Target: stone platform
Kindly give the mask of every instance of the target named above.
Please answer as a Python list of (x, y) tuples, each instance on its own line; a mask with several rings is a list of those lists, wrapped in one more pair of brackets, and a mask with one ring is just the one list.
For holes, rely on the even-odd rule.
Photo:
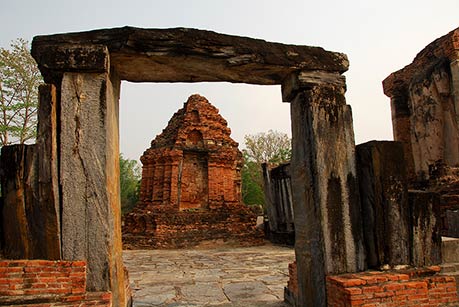
[(279, 307), (288, 306), (283, 303), (284, 288), (288, 279), (288, 264), (294, 260), (294, 248), (266, 245), (257, 247), (239, 248), (229, 247), (175, 250), (125, 250), (123, 257), (129, 272), (133, 296), (134, 307), (159, 306), (164, 307), (207, 306), (237, 307), (235, 306), (253, 307), (260, 306)]

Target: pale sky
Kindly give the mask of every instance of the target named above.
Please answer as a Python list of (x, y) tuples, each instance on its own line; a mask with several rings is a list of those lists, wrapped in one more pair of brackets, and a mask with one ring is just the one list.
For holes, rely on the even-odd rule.
[[(126, 25), (149, 28), (187, 27), (210, 30), (227, 34), (252, 37), (276, 42), (301, 45), (319, 46), (328, 50), (347, 53), (351, 67), (345, 74), (347, 81), (346, 102), (353, 107), (354, 129), (357, 144), (371, 140), (392, 140), (392, 132), (389, 99), (383, 94), (381, 82), (386, 76), (410, 63), (418, 52), (429, 43), (459, 26), (459, 0), (386, 0), (382, 1), (362, 0), (317, 0), (313, 1), (299, 0), (284, 1), (264, 0), (182, 0), (103, 1), (91, 0), (68, 1), (62, 0), (0, 0), (0, 46), (7, 47), (10, 41), (20, 37), (30, 41), (36, 35), (83, 31), (101, 28), (121, 27)], [(290, 134), (290, 123), (289, 104), (281, 103), (280, 86), (255, 86), (225, 83), (168, 84), (150, 83), (135, 84), (123, 82), (120, 105), (120, 137), (121, 151), (127, 158), (138, 159), (154, 137), (161, 132), (174, 112), (179, 109), (191, 94), (198, 93), (208, 98), (228, 121), (234, 139), (242, 145), (244, 136), (273, 129)]]

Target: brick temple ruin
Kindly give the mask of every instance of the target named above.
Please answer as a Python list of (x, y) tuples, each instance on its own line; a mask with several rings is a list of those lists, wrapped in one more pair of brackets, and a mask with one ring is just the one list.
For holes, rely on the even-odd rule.
[(151, 143), (151, 147), (145, 151), (140, 160), (143, 165), (140, 192), (140, 199), (133, 211), (124, 217), (123, 240), (125, 247), (136, 248), (182, 247), (196, 245), (203, 241), (233, 241), (238, 244), (249, 245), (262, 243), (262, 234), (256, 228), (256, 213), (242, 203), (241, 194), (241, 180), (242, 154), (238, 148), (238, 144), (230, 136), (231, 131), (226, 121), (206, 98), (199, 95), (192, 95), (180, 110), (173, 115), (165, 129)]
[[(0, 261), (0, 303), (21, 306), (39, 300), (38, 306), (80, 306), (84, 301), (99, 306), (129, 306), (130, 300), (128, 277), (123, 267), (119, 185), (119, 166), (118, 106), (121, 80), (136, 82), (215, 82), (220, 81), (266, 85), (281, 84), (282, 100), (290, 103), (292, 132), (291, 193), (295, 233), (295, 263), (290, 266), (291, 274), (286, 296), (295, 306), (396, 306), (402, 301), (407, 306), (453, 306), (458, 304), (457, 281), (453, 275), (445, 275), (437, 265), (443, 259), (439, 247), (439, 229), (452, 236), (455, 232), (457, 217), (456, 169), (457, 165), (457, 123), (459, 28), (437, 40), (420, 53), (413, 63), (385, 80), (383, 89), (391, 98), (396, 142), (371, 142), (355, 147), (351, 110), (344, 97), (346, 85), (343, 75), (349, 65), (346, 55), (316, 47), (289, 45), (192, 29), (142, 29), (126, 27), (120, 28), (34, 37), (32, 52), (46, 83), (39, 90), (38, 133), (36, 145), (3, 146), (1, 158), (3, 204), (2, 211), (2, 251), (7, 259), (26, 259)], [(62, 295), (50, 296), (42, 291), (40, 280), (31, 281), (26, 274), (30, 267), (63, 277)], [(394, 269), (411, 265), (412, 269), (380, 271), (378, 265)], [(21, 289), (10, 289), (11, 272)], [(199, 202), (189, 202), (182, 206), (199, 206)], [(201, 141), (197, 132), (190, 140)], [(78, 295), (73, 295), (68, 290), (74, 286)], [(32, 294), (31, 287), (41, 288)]]
[(442, 235), (459, 237), (459, 58), (458, 54), (459, 44), (459, 31), (455, 30), (429, 44), (429, 45), (418, 54), (412, 63), (387, 77), (383, 82), (384, 93), (390, 98), (394, 136), (394, 140), (402, 143), (405, 155), (407, 174), (409, 181), (409, 188), (437, 193), (439, 210), (441, 215)]

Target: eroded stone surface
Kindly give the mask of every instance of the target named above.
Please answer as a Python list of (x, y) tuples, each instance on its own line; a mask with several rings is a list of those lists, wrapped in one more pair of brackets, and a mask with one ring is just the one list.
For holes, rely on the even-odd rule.
[[(326, 306), (325, 275), (339, 273), (360, 271), (364, 269), (364, 250), (360, 211), (359, 194), (356, 177), (354, 137), (352, 125), (352, 116), (350, 106), (346, 105), (344, 94), (345, 90), (342, 82), (333, 83), (319, 82), (313, 85), (311, 79), (304, 83), (300, 80), (292, 85), (290, 81), (283, 85), (283, 94), (289, 97), (295, 97), (291, 103), (292, 137), (292, 158), (291, 162), (292, 178), (292, 191), (294, 207), (295, 241), (297, 266), (298, 270), (299, 305)], [(339, 76), (333, 75), (324, 80), (335, 79)], [(303, 86), (297, 89), (296, 84)], [(293, 90), (294, 95), (288, 92)]]
[(88, 267), (87, 289), (93, 291), (112, 291), (114, 306), (125, 306), (124, 272), (122, 261), (121, 222), (119, 182), (119, 164), (118, 105), (120, 80), (113, 76), (103, 73), (92, 74), (66, 73), (62, 81), (60, 112), (60, 173), (62, 217), (61, 221), (62, 255), (64, 259), (77, 260), (86, 259)]
[(366, 251), (366, 260), (369, 268), (378, 268), (383, 265), (388, 264), (392, 266), (410, 264), (410, 234), (411, 224), (408, 197), (406, 171), (402, 144), (398, 142), (380, 141), (372, 141), (356, 146), (357, 160), (364, 232)]
[[(319, 47), (299, 46), (268, 42), (262, 40), (221, 34), (209, 31), (183, 28), (169, 29), (145, 29), (129, 27), (62, 34), (35, 37), (32, 44), (32, 54), (37, 62), (46, 82), (50, 82), (63, 71), (72, 71), (82, 68), (89, 72), (93, 71), (100, 72), (100, 68), (106, 64), (101, 56), (106, 48), (110, 54), (110, 65), (114, 67), (122, 80), (141, 82), (188, 82), (221, 81), (269, 85), (280, 84), (289, 73), (299, 70), (316, 70), (345, 72), (348, 68), (347, 56), (341, 53), (327, 51)], [(75, 47), (81, 48), (81, 56), (77, 56)], [(93, 44), (88, 47), (88, 41)]]

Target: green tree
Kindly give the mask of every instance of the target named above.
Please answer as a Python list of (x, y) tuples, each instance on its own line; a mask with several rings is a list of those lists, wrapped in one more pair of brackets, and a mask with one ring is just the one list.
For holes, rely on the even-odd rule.
[(34, 139), (36, 135), (38, 97), (38, 86), (42, 82), (42, 78), (35, 61), (30, 54), (28, 46), (28, 42), (22, 39), (17, 39), (16, 41), (12, 41), (9, 49), (0, 48), (0, 146), (16, 143), (21, 144)]
[(139, 193), (141, 176), (141, 171), (139, 166), (136, 160), (125, 159), (120, 152), (119, 162), (120, 160), (120, 191), (121, 203), (122, 215), (132, 210), (137, 202), (139, 197)]
[(242, 194), (243, 202), (248, 205), (264, 205), (264, 195), (263, 186), (261, 185), (263, 181), (262, 174), (259, 170), (261, 166), (255, 162), (248, 159), (245, 153), (244, 156), (244, 164), (241, 172), (242, 182)]
[(266, 163), (273, 165), (278, 165), (287, 162), (291, 159), (291, 140), (286, 133), (270, 130), (268, 132), (264, 132), (253, 135), (246, 135), (244, 139), (245, 141), (245, 149), (243, 150), (244, 164), (241, 172), (242, 182), (242, 195), (244, 203), (251, 205), (259, 204), (264, 206), (263, 178), (261, 164)]

